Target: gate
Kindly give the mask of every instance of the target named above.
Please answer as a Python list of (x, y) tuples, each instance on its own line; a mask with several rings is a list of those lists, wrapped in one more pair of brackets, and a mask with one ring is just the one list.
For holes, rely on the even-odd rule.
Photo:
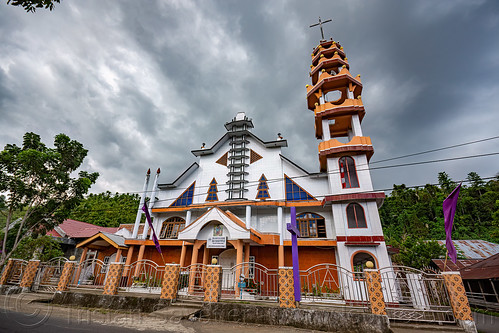
[(368, 295), (365, 281), (362, 272), (352, 272), (334, 264), (319, 264), (300, 272), (302, 301), (306, 302), (357, 307), (363, 311), (367, 311), (369, 303)]
[(415, 321), (447, 322), (451, 323), (455, 322), (448, 293), (442, 276), (438, 274), (430, 274), (413, 268), (401, 266), (394, 266), (380, 269), (383, 291), (388, 317), (395, 320)]
[(69, 286), (76, 288), (95, 289), (99, 289), (104, 287), (105, 282), (108, 269), (109, 269), (109, 265), (98, 259), (93, 258), (91, 259), (87, 259), (82, 262), (75, 267), (71, 281)]
[(19, 285), (21, 281), (22, 277), (28, 263), (26, 260), (18, 259), (10, 259), (15, 262), (13, 264), (12, 269), (7, 279), (7, 284)]
[(199, 264), (194, 264), (184, 267), (180, 267), (180, 273), (178, 287), (178, 297), (199, 297), (204, 295), (204, 277), (206, 273), (206, 265), (197, 263)]
[(120, 281), (120, 286), (124, 291), (129, 292), (150, 293), (161, 294), (161, 285), (165, 270), (165, 266), (160, 266), (153, 261), (145, 259), (143, 260), (137, 261), (129, 265), (124, 266), (122, 277)]
[(227, 298), (247, 300), (270, 301), (278, 301), (279, 292), (278, 281), (278, 269), (270, 269), (260, 264), (252, 262), (243, 262), (232, 267), (222, 269), (222, 275), (221, 298)]
[(41, 263), (38, 269), (33, 288), (36, 290), (40, 288), (49, 289), (57, 287), (59, 280), (65, 264), (69, 259), (62, 257), (58, 257), (50, 260), (46, 262)]

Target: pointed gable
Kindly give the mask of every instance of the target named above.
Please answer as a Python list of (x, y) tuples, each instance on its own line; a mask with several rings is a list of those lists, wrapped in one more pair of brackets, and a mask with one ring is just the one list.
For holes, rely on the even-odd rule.
[(289, 201), (315, 201), (318, 200), (311, 195), (305, 190), (297, 184), (286, 175), (285, 174), (286, 194), (286, 200)]
[(194, 194), (195, 182), (193, 182), (190, 186), (190, 187), (185, 190), (170, 206), (171, 207), (180, 207), (187, 206), (192, 204)]

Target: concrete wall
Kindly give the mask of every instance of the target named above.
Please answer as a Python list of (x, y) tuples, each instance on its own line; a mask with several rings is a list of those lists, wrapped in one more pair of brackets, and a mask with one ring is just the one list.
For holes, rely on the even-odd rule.
[(313, 310), (303, 309), (293, 309), (252, 305), (229, 303), (213, 303), (204, 305), (201, 311), (201, 316), (209, 319), (247, 323), (272, 325), (289, 326), (310, 330), (314, 330), (335, 332), (354, 333), (368, 332), (373, 333), (385, 333), (391, 332), (388, 317), (375, 315), (371, 314), (340, 311)]

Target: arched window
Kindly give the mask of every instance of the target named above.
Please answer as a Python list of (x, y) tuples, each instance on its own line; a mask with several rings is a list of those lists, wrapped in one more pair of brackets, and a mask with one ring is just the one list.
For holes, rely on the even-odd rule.
[(346, 212), (347, 210), (347, 215), (348, 227), (351, 228), (367, 228), (367, 225), (365, 217), (364, 211), (361, 205), (357, 203), (352, 203), (347, 206)]
[(298, 226), (300, 231), (300, 238), (325, 238), (326, 236), (325, 219), (321, 216), (317, 214), (313, 213), (303, 213), (296, 216)]
[(353, 158), (348, 156), (344, 156), (339, 159), (340, 177), (341, 175), (342, 188), (354, 188), (359, 187), (359, 184), (356, 171), (355, 162)]
[(376, 261), (374, 257), (370, 254), (366, 252), (358, 252), (353, 256), (352, 261), (353, 271), (356, 272), (362, 272), (364, 269), (367, 262), (370, 261), (374, 264), (373, 269), (377, 268)]
[(178, 233), (185, 225), (185, 221), (183, 218), (177, 217), (171, 217), (164, 221), (161, 230), (160, 234), (160, 238), (167, 239), (175, 239), (178, 237)]

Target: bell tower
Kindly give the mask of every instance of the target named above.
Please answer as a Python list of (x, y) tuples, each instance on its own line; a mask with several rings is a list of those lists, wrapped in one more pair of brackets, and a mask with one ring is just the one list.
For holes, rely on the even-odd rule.
[(361, 125), (366, 113), (362, 99), (362, 86), (360, 75), (354, 76), (350, 73), (350, 66), (344, 49), (339, 42), (322, 38), (321, 42), (313, 49), (310, 69), (311, 85), (307, 85), (307, 107), (315, 114), (315, 136), (320, 141), (318, 146), (320, 170), (328, 174), (329, 194), (325, 196), (325, 201), (332, 209), (337, 245), (337, 260), (341, 266), (351, 270), (362, 270), (366, 261), (372, 261), (377, 268), (390, 265), (378, 211), (385, 196), (382, 192), (374, 193), (369, 168), (369, 161), (374, 152), (370, 137), (364, 136)]

